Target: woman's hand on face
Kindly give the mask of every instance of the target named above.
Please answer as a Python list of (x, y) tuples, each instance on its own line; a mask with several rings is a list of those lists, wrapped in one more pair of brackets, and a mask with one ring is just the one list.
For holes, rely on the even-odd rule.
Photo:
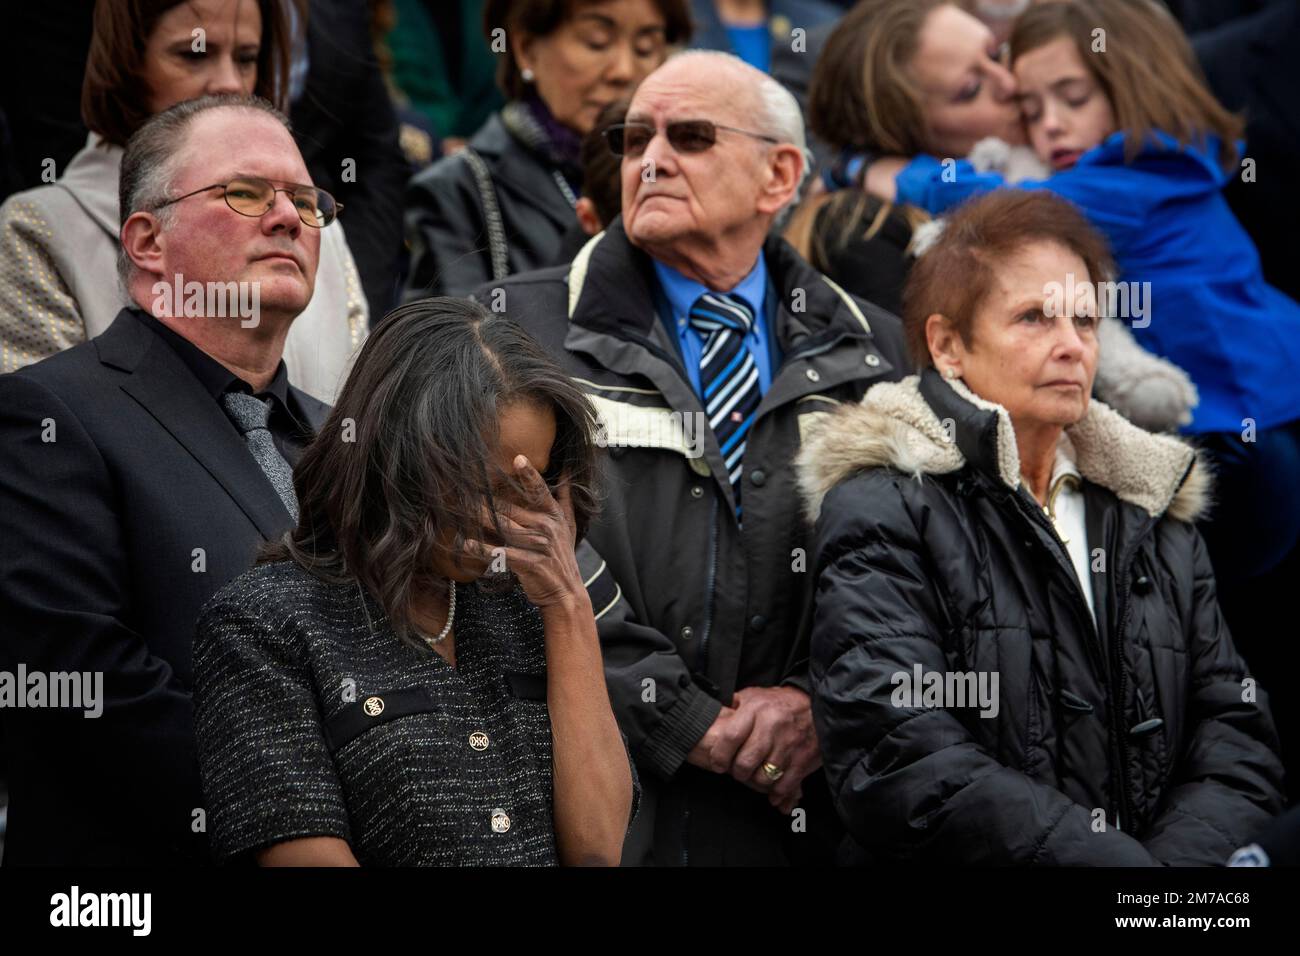
[[(515, 472), (523, 487), (523, 501), (508, 504), (497, 512), (497, 518), (506, 536), (504, 551), (506, 566), (519, 580), (530, 601), (544, 613), (548, 608), (560, 609), (586, 596), (576, 557), (576, 523), (567, 479), (562, 481), (554, 496), (528, 458), (519, 454), (514, 460)], [(497, 557), (497, 550), (480, 541), (469, 541), (466, 548), (490, 562)], [(485, 530), (492, 530), (492, 515), (484, 514)]]

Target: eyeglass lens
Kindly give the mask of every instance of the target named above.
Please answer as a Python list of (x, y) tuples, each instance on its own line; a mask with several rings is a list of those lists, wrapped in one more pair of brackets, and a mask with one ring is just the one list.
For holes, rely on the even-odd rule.
[[(244, 215), (257, 217), (266, 214), (274, 205), (277, 189), (270, 181), (251, 177), (233, 180), (226, 186), (225, 199), (232, 209)], [(318, 188), (307, 186), (297, 186), (288, 191), (301, 220), (307, 225), (319, 228), (329, 224), (335, 217), (337, 210), (333, 197)]]
[[(698, 153), (710, 148), (716, 141), (716, 128), (713, 123), (705, 120), (673, 121), (667, 125), (666, 134), (669, 142), (675, 150), (685, 153)], [(637, 157), (645, 151), (656, 132), (654, 128), (641, 124), (621, 124), (607, 129), (606, 135), (611, 151), (618, 155)]]

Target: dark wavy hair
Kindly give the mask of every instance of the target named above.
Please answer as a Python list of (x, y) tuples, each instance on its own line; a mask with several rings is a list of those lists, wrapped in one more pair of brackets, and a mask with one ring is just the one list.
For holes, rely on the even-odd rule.
[[(100, 0), (95, 4), (93, 33), (86, 64), (81, 97), (82, 118), (88, 128), (115, 145), (123, 146), (151, 115), (146, 107), (148, 92), (143, 76), (145, 44), (161, 17), (184, 0)], [(299, 23), (306, 23), (306, 0), (255, 0), (261, 16), (262, 33), (257, 62), (257, 78), (253, 94), (267, 100), (283, 111), (288, 110), (289, 78), (292, 43), (288, 5), (294, 6)]]
[(518, 490), (517, 480), (497, 465), (498, 415), (508, 405), (525, 402), (552, 409), (558, 426), (545, 478), (551, 487), (567, 478), (580, 541), (598, 507), (599, 469), (594, 410), (582, 392), (517, 324), (468, 300), (437, 296), (409, 303), (390, 312), (366, 340), (329, 417), (303, 455), (293, 475), (301, 515), (297, 527), (263, 549), (258, 562), (290, 559), (319, 578), (339, 584), (358, 579), (383, 609), (400, 638), (410, 641), (411, 606), (419, 594), (444, 590), (446, 583), (433, 569), (441, 559), (458, 566), (466, 539), (490, 540), (481, 518), (484, 505), (494, 517), (496, 541), (509, 539), (498, 523), (494, 487)]
[[(508, 35), (515, 31), (535, 37), (548, 37), (574, 17), (583, 7), (592, 5), (599, 0), (486, 0), (483, 6), (483, 32), (490, 44), (493, 40), (493, 30), (503, 29)], [(689, 0), (650, 0), (665, 20), (665, 38), (668, 48), (684, 43), (691, 37), (692, 25)], [(526, 96), (529, 84), (525, 82), (512, 54), (500, 54), (496, 76), (497, 85), (509, 100), (517, 100)]]

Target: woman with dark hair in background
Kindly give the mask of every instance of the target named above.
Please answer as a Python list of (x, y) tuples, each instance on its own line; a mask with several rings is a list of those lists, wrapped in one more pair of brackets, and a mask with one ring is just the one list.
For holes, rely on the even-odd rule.
[(629, 97), (643, 78), (664, 62), (671, 47), (685, 41), (691, 29), (686, 0), (488, 0), (483, 26), (499, 57), (498, 82), (509, 102), (474, 135), (467, 148), (434, 164), (413, 178), (407, 198), (406, 230), (413, 260), (405, 299), (438, 294), (463, 295), (492, 280), (552, 264), (562, 237), (573, 223), (581, 184), (580, 139), (591, 130), (601, 110), (616, 100)]
[(214, 597), (201, 616), (194, 654), (197, 740), (217, 861), (253, 856), (264, 865), (374, 865), (617, 864), (635, 805), (634, 774), (606, 692), (594, 615), (574, 553), (597, 503), (593, 410), (575, 386), (515, 324), (470, 302), (436, 297), (398, 308), (372, 333), (317, 440), (306, 451), (293, 477), (302, 515), (297, 526), (251, 570)]
[[(0, 209), (0, 371), (13, 371), (100, 334), (128, 302), (117, 278), (119, 167), (127, 139), (151, 116), (174, 104), (213, 93), (254, 93), (285, 109), (289, 93), (290, 36), (285, 3), (277, 0), (100, 0), (94, 10), (94, 30), (83, 83), (82, 112), (91, 136), (54, 183), (11, 196)], [(367, 306), (340, 221), (322, 229), (320, 256), (313, 297), (291, 328), (283, 356), (292, 382), (319, 399), (332, 400), (341, 382), (348, 359), (367, 331)]]

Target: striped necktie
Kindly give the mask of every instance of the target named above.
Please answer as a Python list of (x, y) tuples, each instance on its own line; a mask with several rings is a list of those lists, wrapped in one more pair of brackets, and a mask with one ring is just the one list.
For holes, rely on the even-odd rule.
[(700, 384), (706, 415), (717, 439), (734, 494), (738, 519), (741, 512), (741, 483), (746, 436), (754, 420), (761, 398), (759, 371), (754, 357), (745, 343), (745, 337), (754, 325), (754, 314), (743, 300), (732, 294), (704, 293), (692, 306), (689, 316), (690, 325), (705, 337), (700, 359)]

